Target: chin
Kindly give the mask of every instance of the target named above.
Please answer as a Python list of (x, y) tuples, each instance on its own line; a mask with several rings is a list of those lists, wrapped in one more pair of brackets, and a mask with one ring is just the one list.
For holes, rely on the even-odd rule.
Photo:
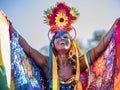
[(70, 49), (66, 47), (60, 47), (55, 50), (60, 51), (68, 51)]

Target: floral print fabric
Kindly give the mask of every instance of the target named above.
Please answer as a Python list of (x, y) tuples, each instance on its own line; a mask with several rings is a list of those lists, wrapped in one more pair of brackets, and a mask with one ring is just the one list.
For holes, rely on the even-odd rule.
[(14, 83), (14, 89), (17, 90), (42, 90), (40, 84), (40, 80), (41, 74), (40, 76), (40, 71), (39, 67), (35, 64), (33, 60), (25, 54), (22, 48), (19, 44), (18, 42), (19, 36), (17, 32), (13, 32), (12, 35), (11, 44), (12, 60), (11, 64), (12, 74), (12, 79)]
[(115, 32), (112, 34), (114, 34), (113, 37), (104, 53), (95, 61), (91, 67), (90, 80), (91, 84), (90, 85), (90, 89), (95, 90), (113, 90), (114, 79), (115, 65), (116, 61), (115, 52)]

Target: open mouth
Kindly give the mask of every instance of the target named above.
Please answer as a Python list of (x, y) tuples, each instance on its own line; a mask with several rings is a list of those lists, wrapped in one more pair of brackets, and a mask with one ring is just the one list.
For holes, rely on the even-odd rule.
[(59, 45), (64, 46), (66, 45), (65, 41), (61, 41), (59, 44)]

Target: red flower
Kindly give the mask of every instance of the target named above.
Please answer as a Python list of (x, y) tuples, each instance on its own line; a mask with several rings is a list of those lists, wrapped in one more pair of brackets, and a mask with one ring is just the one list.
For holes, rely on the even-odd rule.
[(55, 18), (59, 12), (61, 12), (65, 13), (68, 18), (68, 24), (71, 24), (73, 20), (74, 20), (78, 19), (74, 16), (72, 16), (72, 14), (70, 12), (71, 8), (63, 3), (58, 3), (58, 5), (52, 10), (52, 14), (48, 15), (47, 18), (48, 16), (50, 26), (52, 26), (56, 24), (55, 22)]

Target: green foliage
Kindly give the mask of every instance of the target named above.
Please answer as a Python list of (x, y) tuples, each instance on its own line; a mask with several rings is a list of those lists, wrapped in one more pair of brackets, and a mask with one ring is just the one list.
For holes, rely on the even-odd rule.
[(104, 30), (98, 30), (94, 32), (92, 38), (88, 40), (88, 44), (87, 48), (90, 49), (96, 46), (101, 39), (106, 33), (106, 31)]
[(92, 41), (99, 42), (100, 40), (105, 34), (106, 33), (105, 30), (98, 30), (100, 31), (95, 31), (93, 34), (93, 39), (90, 40)]
[(79, 15), (78, 9), (77, 11), (76, 8), (72, 7), (71, 10), (71, 12), (70, 13), (74, 16), (78, 17)]
[(49, 50), (48, 46), (46, 46), (42, 47), (39, 51), (41, 53), (46, 56), (50, 55), (49, 54)]
[(80, 47), (83, 53), (84, 52), (85, 52), (92, 48), (96, 46), (101, 39), (106, 33), (106, 31), (104, 30), (98, 30), (94, 32), (91, 39), (88, 40), (86, 45), (83, 45), (83, 44), (82, 40), (78, 39), (76, 39), (76, 41)]
[(43, 15), (44, 19), (44, 23), (49, 24), (48, 14), (49, 16), (52, 12), (53, 7), (52, 6), (46, 10), (44, 10), (44, 17)]

